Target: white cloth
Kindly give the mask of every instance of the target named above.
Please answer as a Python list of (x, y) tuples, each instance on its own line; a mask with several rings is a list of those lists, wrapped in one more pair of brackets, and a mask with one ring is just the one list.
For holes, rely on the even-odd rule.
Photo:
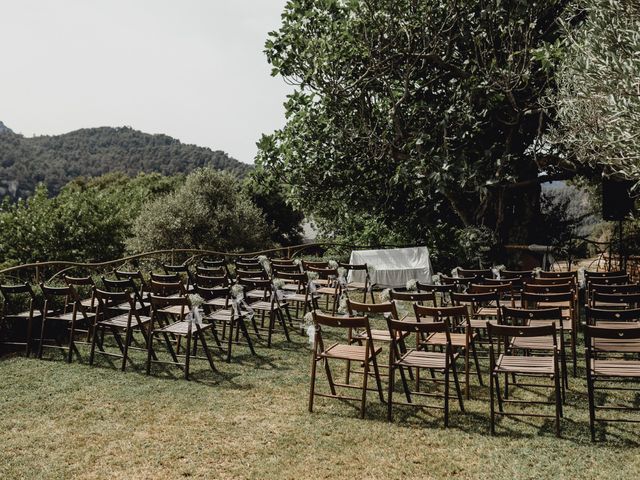
[[(415, 247), (411, 248), (400, 248), (380, 250), (368, 250), (352, 251), (350, 258), (350, 264), (366, 264), (376, 269), (371, 275), (372, 283), (380, 287), (404, 287), (407, 281), (413, 279), (426, 283), (431, 283), (432, 269), (429, 254), (427, 247)], [(348, 282), (365, 282), (365, 271), (349, 271)]]

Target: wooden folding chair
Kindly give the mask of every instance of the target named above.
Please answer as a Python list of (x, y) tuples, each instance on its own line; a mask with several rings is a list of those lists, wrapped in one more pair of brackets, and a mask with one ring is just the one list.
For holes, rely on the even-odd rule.
[[(464, 278), (474, 278), (478, 277), (483, 278), (490, 278), (488, 279), (494, 278), (493, 272), (490, 268), (486, 269), (465, 269), (458, 267), (457, 270), (458, 276)], [(479, 283), (481, 282), (476, 282)]]
[[(393, 404), (409, 405), (418, 407), (439, 408), (444, 409), (444, 427), (448, 427), (449, 418), (450, 374), (453, 374), (456, 392), (461, 411), (464, 412), (464, 406), (456, 368), (456, 360), (459, 354), (454, 351), (450, 336), (450, 328), (447, 320), (427, 323), (399, 321), (387, 317), (387, 323), (392, 340), (389, 361), (389, 376), (387, 406), (387, 420), (392, 421), (392, 408)], [(422, 369), (426, 369), (433, 373), (437, 372), (444, 376), (444, 395), (441, 394), (410, 390), (404, 370), (405, 368), (419, 372)], [(398, 339), (411, 333), (415, 333), (417, 338), (431, 338), (435, 336), (443, 336), (444, 351), (428, 351), (413, 349), (402, 352)], [(395, 370), (399, 370), (407, 402), (394, 402)], [(412, 395), (443, 398), (444, 402), (443, 407), (418, 404), (413, 403)], [(415, 306), (418, 308), (431, 308)], [(419, 379), (419, 373), (415, 376)]]
[[(120, 292), (129, 291), (133, 297), (135, 310), (141, 315), (149, 317), (150, 312), (150, 306), (148, 302), (144, 300), (143, 293), (140, 289), (139, 285), (131, 277), (124, 279), (108, 279), (103, 276), (101, 280), (105, 290), (109, 292)], [(126, 301), (117, 307), (126, 312), (130, 309), (130, 305), (128, 301)]]
[[(21, 285), (0, 285), (0, 291), (3, 297), (2, 319), (2, 329), (5, 332), (0, 332), (0, 345), (24, 346), (26, 357), (30, 355), (33, 338), (34, 329), (38, 329), (42, 320), (42, 314), (32, 288), (27, 282)], [(24, 338), (16, 337), (15, 330), (19, 331), (24, 329)]]
[[(600, 410), (607, 411), (636, 411), (640, 410), (636, 405), (622, 405), (618, 402), (598, 405), (596, 401), (596, 392), (602, 392), (629, 391), (636, 392), (640, 391), (637, 384), (640, 379), (640, 362), (637, 358), (640, 348), (640, 326), (630, 327), (624, 325), (610, 326), (597, 326), (589, 325), (585, 326), (585, 356), (587, 371), (587, 381), (589, 405), (591, 440), (596, 441), (596, 422), (617, 422), (640, 423), (640, 419), (624, 418), (596, 418), (596, 412)], [(626, 358), (631, 352), (633, 359)], [(603, 381), (604, 385), (600, 386), (596, 384)]]
[(470, 356), (473, 356), (477, 377), (481, 387), (483, 383), (475, 342), (479, 335), (472, 330), (468, 309), (464, 306), (437, 307), (421, 306), (414, 303), (415, 320), (419, 323), (428, 323), (445, 321), (449, 329), (446, 335), (441, 332), (418, 338), (417, 349), (432, 350), (449, 345), (455, 354), (464, 354), (465, 389), (466, 398), (470, 400)]
[(113, 273), (117, 280), (122, 280), (131, 279), (135, 282), (138, 291), (141, 296), (145, 295), (147, 285), (147, 282), (144, 276), (140, 270), (135, 271), (117, 270), (117, 269), (113, 271)]
[(326, 310), (330, 310), (333, 315), (336, 313), (341, 296), (343, 292), (342, 286), (338, 279), (338, 273), (337, 269), (327, 267), (325, 268), (316, 267), (309, 265), (305, 267), (307, 272), (312, 272), (318, 274), (318, 279), (313, 281), (321, 286), (314, 291), (319, 295), (322, 296), (326, 299)]
[[(197, 356), (197, 341), (199, 340), (204, 351), (211, 370), (216, 372), (213, 358), (207, 344), (204, 332), (209, 330), (214, 334), (213, 323), (200, 324), (188, 318), (187, 314), (191, 312), (191, 306), (188, 296), (164, 297), (151, 295), (151, 318), (149, 324), (149, 330), (147, 346), (147, 362), (146, 367), (147, 375), (151, 374), (151, 367), (152, 363), (176, 365), (183, 370), (185, 379), (189, 380), (190, 361), (195, 358), (204, 358)], [(156, 335), (162, 336), (172, 361), (165, 361), (159, 360), (153, 345)], [(173, 346), (171, 336), (178, 339), (185, 338), (186, 342), (185, 354), (181, 355)], [(176, 320), (164, 325), (156, 327), (157, 317), (167, 315)], [(222, 350), (219, 340), (213, 335), (214, 339)], [(184, 362), (179, 361), (179, 357), (184, 357)], [(179, 309), (179, 314), (175, 315), (176, 309)]]
[(360, 276), (364, 275), (363, 281), (348, 281), (348, 276), (346, 287), (343, 288), (347, 295), (351, 292), (362, 292), (362, 301), (367, 302), (367, 293), (369, 293), (372, 303), (376, 303), (373, 292), (373, 284), (369, 273), (367, 264), (352, 264), (339, 262), (339, 266), (345, 269), (348, 275), (349, 273)]
[[(76, 293), (81, 299), (81, 302), (84, 308), (90, 311), (95, 310), (95, 301), (92, 296), (93, 290), (96, 286), (95, 282), (91, 276), (81, 277), (73, 277), (64, 275), (63, 279), (67, 285), (73, 286)], [(71, 302), (75, 300), (71, 299), (67, 300)]]
[[(312, 357), (311, 374), (311, 382), (309, 400), (309, 412), (313, 411), (314, 398), (318, 396), (346, 400), (360, 401), (360, 416), (364, 419), (366, 408), (366, 397), (368, 389), (368, 381), (372, 368), (380, 400), (384, 404), (384, 399), (377, 360), (377, 356), (381, 353), (381, 348), (375, 348), (371, 334), (368, 317), (339, 317), (321, 314), (314, 310), (313, 317), (315, 328)], [(349, 362), (357, 362), (363, 364), (364, 370), (362, 377), (362, 382), (360, 386), (348, 383), (338, 383), (333, 380), (333, 376), (330, 366), (329, 360), (341, 360)], [(348, 343), (335, 343), (325, 348), (323, 328), (348, 330)], [(323, 362), (330, 390), (330, 394), (316, 392), (316, 380), (317, 366), (319, 362)], [(362, 389), (361, 398), (338, 395), (336, 387)], [(350, 337), (354, 331), (363, 333), (363, 344), (351, 344)]]
[(596, 305), (593, 298), (594, 294), (616, 295), (619, 294), (640, 294), (640, 284), (636, 283), (630, 283), (628, 284), (615, 284), (611, 285), (595, 284), (587, 284), (587, 305), (596, 308), (607, 308), (611, 306), (617, 307), (617, 305), (608, 305), (600, 299), (599, 305)]
[(231, 284), (229, 279), (226, 275), (218, 276), (208, 276), (197, 273), (194, 277), (194, 292), (202, 296), (205, 300), (205, 309), (208, 311), (221, 308), (227, 309), (230, 305), (230, 290), (229, 288)]
[[(575, 291), (569, 289), (562, 291), (546, 293), (529, 291), (535, 287), (525, 283), (525, 289), (522, 294), (522, 308), (542, 309), (553, 308), (560, 308), (562, 313), (563, 321), (562, 325), (555, 324), (561, 335), (565, 336), (564, 342), (569, 339), (569, 345), (571, 349), (571, 361), (573, 365), (573, 376), (577, 377), (577, 339), (578, 317), (576, 309), (576, 296)], [(542, 325), (549, 324), (549, 321), (541, 320), (533, 320), (528, 323), (531, 325)]]
[[(517, 416), (555, 418), (555, 426), (556, 436), (560, 436), (560, 419), (562, 415), (562, 405), (556, 329), (554, 324), (541, 326), (513, 326), (497, 325), (487, 322), (486, 326), (490, 342), (490, 370), (491, 374), (490, 389), (490, 425), (491, 435), (495, 434), (495, 423), (496, 415), (505, 416)], [(533, 401), (509, 399), (508, 380), (510, 375), (515, 375), (529, 377), (545, 377), (551, 380), (551, 386), (541, 385), (535, 385), (539, 387), (553, 388), (555, 393), (555, 402)], [(551, 355), (529, 356), (516, 354), (517, 350), (510, 348), (514, 340), (519, 340), (544, 337), (550, 335), (554, 347)], [(555, 416), (538, 413), (506, 412), (504, 408), (505, 403), (518, 404), (534, 404), (555, 405)], [(500, 375), (504, 375), (505, 381), (504, 398), (501, 394), (499, 379)], [(497, 397), (498, 411), (494, 408)]]
[(465, 306), (468, 310), (472, 335), (476, 335), (474, 344), (486, 346), (486, 339), (483, 335), (486, 330), (487, 321), (494, 324), (500, 324), (501, 307), (500, 294), (495, 291), (489, 291), (480, 293), (454, 293), (451, 295), (453, 306)]
[[(97, 303), (93, 326), (93, 331), (89, 364), (93, 366), (97, 345), (99, 354), (122, 359), (121, 370), (125, 371), (127, 362), (130, 361), (129, 354), (129, 349), (147, 350), (148, 338), (147, 330), (151, 317), (139, 314), (136, 304), (136, 299), (130, 291), (106, 291), (94, 288), (93, 297)], [(104, 338), (107, 330), (111, 333), (119, 349), (120, 353), (109, 352), (104, 349)], [(139, 331), (144, 339), (144, 347), (136, 347), (131, 345), (134, 331)], [(125, 303), (129, 307), (123, 314), (123, 307)], [(121, 334), (125, 335), (123, 339)]]
[[(446, 306), (451, 305), (451, 294), (458, 291), (455, 285), (449, 284), (443, 284), (439, 285), (416, 282), (417, 291), (420, 293), (434, 293), (434, 306)], [(435, 301), (437, 297), (439, 297), (439, 301)]]
[(287, 301), (280, 301), (274, 291), (272, 281), (267, 279), (250, 279), (240, 278), (237, 283), (244, 287), (245, 291), (250, 291), (261, 292), (260, 298), (246, 298), (250, 307), (261, 316), (261, 328), (264, 329), (264, 320), (268, 316), (267, 337), (267, 346), (271, 348), (272, 336), (275, 328), (276, 320), (281, 325), (287, 341), (291, 341), (285, 315), (285, 313), (291, 327), (293, 327), (292, 321), (288, 307)]
[(176, 265), (162, 264), (162, 268), (167, 275), (177, 274), (181, 279), (185, 285), (185, 290), (190, 294), (194, 289), (193, 284), (195, 283), (193, 275), (188, 266), (184, 264), (180, 265)]
[(415, 322), (415, 318), (413, 315), (413, 304), (437, 306), (436, 293), (435, 291), (424, 292), (418, 291), (419, 292), (397, 291), (393, 289), (389, 291), (390, 300), (395, 303), (397, 308), (399, 302), (405, 302), (410, 304), (409, 312), (404, 319), (407, 320), (411, 319)]
[[(532, 326), (555, 325), (558, 332), (563, 332), (563, 325), (564, 321), (561, 309), (557, 307), (549, 308), (532, 309), (518, 308), (511, 308), (502, 306), (501, 324), (511, 326)], [(534, 355), (540, 352), (547, 354), (555, 348), (551, 337), (548, 336), (544, 337), (530, 337), (514, 338), (509, 346), (513, 350), (520, 350), (529, 355)], [(560, 364), (562, 377), (563, 381), (561, 386), (563, 402), (565, 398), (565, 389), (568, 389), (568, 374), (566, 358), (566, 349), (564, 335), (560, 334), (559, 346)], [(515, 375), (513, 375), (513, 383), (516, 382)]]
[[(73, 286), (69, 285), (65, 287), (52, 287), (39, 283), (44, 296), (43, 314), (38, 352), (38, 358), (42, 358), (42, 354), (45, 347), (59, 349), (67, 352), (67, 362), (71, 363), (74, 350), (78, 356), (81, 356), (76, 344), (83, 344), (90, 345), (91, 323), (95, 313), (87, 311)], [(55, 344), (45, 344), (46, 323), (52, 324), (63, 324), (68, 334), (68, 342), (66, 346), (56, 337), (54, 340)], [(78, 332), (87, 335), (87, 341), (76, 341), (74, 337)]]
[(274, 268), (274, 281), (276, 278), (286, 282), (282, 291), (283, 296), (282, 300), (295, 305), (295, 318), (303, 318), (306, 313), (319, 308), (318, 303), (319, 294), (310, 291), (308, 276), (300, 271), (295, 272), (277, 271), (277, 275)]

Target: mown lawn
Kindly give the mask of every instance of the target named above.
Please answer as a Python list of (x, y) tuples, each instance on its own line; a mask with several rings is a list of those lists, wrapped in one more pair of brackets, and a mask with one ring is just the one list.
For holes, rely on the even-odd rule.
[[(249, 355), (245, 347), (237, 347), (231, 365), (216, 356), (219, 373), (213, 375), (204, 361), (193, 362), (193, 381), (182, 380), (179, 369), (157, 367), (152, 376), (144, 375), (142, 354), (136, 351), (137, 366), (122, 374), (105, 360), (91, 368), (87, 363), (87, 350), (82, 350), (83, 360), (69, 365), (53, 352), (43, 361), (13, 355), (0, 359), (0, 479), (30, 478), (227, 478), (283, 479), (314, 478), (481, 478), (504, 479), (529, 478), (634, 478), (640, 470), (640, 429), (634, 424), (613, 424), (598, 430), (601, 442), (590, 443), (585, 380), (572, 378), (560, 440), (554, 436), (552, 419), (500, 419), (496, 437), (489, 436), (488, 388), (473, 384), (472, 401), (465, 402), (467, 413), (461, 414), (453, 402), (451, 428), (443, 429), (441, 414), (397, 407), (393, 424), (385, 421), (385, 409), (371, 393), (367, 418), (361, 421), (353, 404), (318, 398), (313, 415), (307, 412), (310, 350), (304, 337), (294, 333), (290, 345), (279, 335), (271, 350), (260, 344), (257, 358)], [(520, 391), (529, 398), (535, 393)]]

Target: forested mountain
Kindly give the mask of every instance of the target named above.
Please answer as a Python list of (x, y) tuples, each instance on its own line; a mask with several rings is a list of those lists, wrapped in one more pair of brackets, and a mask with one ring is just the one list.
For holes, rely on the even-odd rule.
[(225, 170), (241, 178), (253, 167), (230, 157), (224, 152), (182, 143), (178, 140), (166, 135), (151, 135), (126, 127), (112, 127), (89, 128), (54, 136), (25, 137), (0, 124), (0, 179), (0, 196), (9, 195), (14, 198), (29, 196), (39, 182), (44, 182), (51, 194), (57, 194), (66, 183), (79, 176), (97, 176), (116, 171), (132, 175), (142, 172), (156, 172), (167, 175), (189, 172), (199, 167), (210, 166), (218, 170)]

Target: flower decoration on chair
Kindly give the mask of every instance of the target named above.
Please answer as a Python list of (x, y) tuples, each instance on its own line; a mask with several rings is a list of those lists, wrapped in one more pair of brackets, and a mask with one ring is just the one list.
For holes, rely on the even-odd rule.
[(415, 279), (411, 279), (406, 282), (406, 290), (409, 291), (416, 291), (417, 289), (417, 282)]
[(390, 290), (391, 289), (387, 288), (381, 291), (380, 298), (382, 302), (386, 302), (390, 301)]
[(304, 331), (308, 337), (308, 343), (313, 344), (315, 338), (316, 328), (313, 321), (313, 312), (309, 312), (304, 315), (303, 320), (303, 327)]
[(267, 256), (265, 255), (259, 255), (257, 259), (267, 274), (271, 274), (271, 267), (270, 262)]
[(200, 325), (202, 324), (202, 316), (200, 311), (200, 307), (206, 302), (199, 294), (189, 294), (188, 298), (192, 308), (187, 316), (187, 320), (191, 322), (196, 323)]

